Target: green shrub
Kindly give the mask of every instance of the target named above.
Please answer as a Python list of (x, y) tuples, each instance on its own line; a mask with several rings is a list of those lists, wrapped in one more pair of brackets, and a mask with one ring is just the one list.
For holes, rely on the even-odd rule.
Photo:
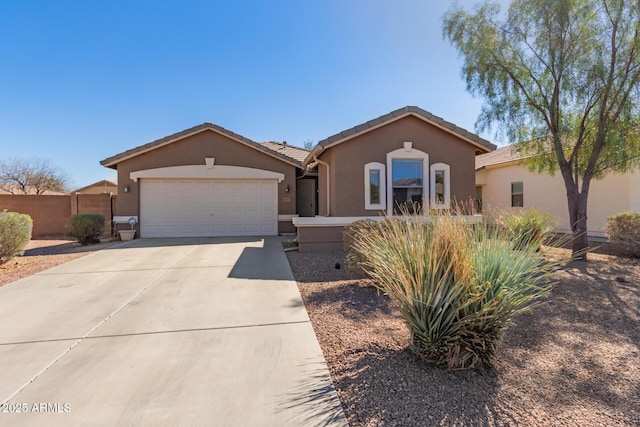
[(610, 240), (614, 243), (619, 244), (631, 254), (636, 257), (640, 257), (640, 213), (636, 212), (624, 212), (608, 217), (606, 229)]
[(65, 225), (65, 231), (66, 235), (77, 239), (80, 244), (85, 245), (93, 243), (99, 243), (104, 231), (105, 220), (103, 216), (99, 214), (78, 214), (70, 216)]
[(512, 240), (515, 249), (522, 249), (527, 246), (532, 246), (538, 250), (544, 244), (549, 243), (553, 236), (557, 224), (549, 214), (543, 213), (534, 209), (529, 209), (518, 213), (512, 213), (500, 216), (497, 221), (498, 225), (502, 227), (506, 230), (508, 238)]
[(33, 222), (29, 215), (6, 211), (0, 213), (0, 264), (4, 263), (15, 256), (23, 254), (26, 246), (31, 238)]
[(504, 229), (482, 224), (471, 224), (457, 220), (448, 213), (426, 219), (419, 216), (409, 217), (404, 220), (383, 221), (375, 233), (360, 233), (354, 236), (353, 247), (363, 258), (362, 266), (372, 278), (376, 287), (387, 294), (403, 316), (410, 330), (413, 350), (423, 360), (446, 366), (450, 369), (464, 369), (477, 367), (491, 362), (506, 330), (515, 316), (537, 305), (550, 289), (549, 276), (555, 265), (545, 260), (542, 254), (531, 244), (516, 252)]
[(365, 261), (365, 257), (353, 248), (354, 239), (360, 234), (365, 233), (365, 234), (375, 232), (378, 226), (378, 222), (370, 219), (366, 219), (353, 222), (350, 226), (346, 226), (343, 232), (343, 245), (345, 256), (345, 266), (349, 274), (353, 277), (359, 277), (366, 273), (362, 268), (360, 264)]

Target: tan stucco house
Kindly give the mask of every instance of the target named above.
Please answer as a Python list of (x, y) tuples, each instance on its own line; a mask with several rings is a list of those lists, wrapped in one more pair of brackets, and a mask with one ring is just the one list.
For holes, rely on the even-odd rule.
[(118, 190), (117, 183), (109, 180), (102, 180), (84, 187), (77, 189), (71, 193), (89, 194), (95, 194), (110, 193), (116, 195), (118, 194)]
[(276, 142), (258, 143), (214, 124), (206, 123), (132, 149), (103, 160), (100, 164), (118, 170), (118, 195), (116, 215), (138, 219), (140, 237), (220, 236), (265, 235), (297, 231), (301, 250), (323, 249), (341, 244), (343, 226), (363, 217), (379, 218), (384, 214), (397, 214), (400, 205), (446, 208), (457, 202), (467, 202), (475, 197), (475, 156), (496, 149), (491, 143), (417, 107), (405, 107), (322, 140), (310, 151)]
[[(503, 210), (516, 210), (522, 207), (535, 209), (549, 213), (558, 221), (558, 232), (570, 234), (570, 227), (566, 192), (564, 183), (559, 173), (554, 176), (529, 171), (523, 161), (523, 156), (517, 152), (513, 146), (507, 145), (487, 154), (476, 157), (476, 186), (477, 199), (481, 201), (484, 212), (492, 209)], [(593, 180), (590, 186), (588, 204), (588, 234), (593, 237), (605, 237), (607, 217), (627, 210), (640, 211), (640, 169), (631, 173), (619, 174), (609, 174), (600, 180)]]

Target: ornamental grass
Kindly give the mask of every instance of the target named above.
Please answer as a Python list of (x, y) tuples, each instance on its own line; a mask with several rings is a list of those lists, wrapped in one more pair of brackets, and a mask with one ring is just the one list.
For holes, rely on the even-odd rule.
[(546, 260), (539, 248), (541, 243), (527, 235), (528, 245), (513, 244), (523, 236), (514, 236), (513, 232), (483, 223), (469, 223), (449, 213), (426, 216), (412, 215), (385, 219), (372, 231), (355, 235), (351, 246), (362, 257), (361, 266), (372, 278), (376, 287), (388, 295), (403, 316), (410, 331), (413, 351), (424, 361), (444, 366), (449, 369), (468, 369), (490, 364), (496, 355), (503, 336), (515, 316), (532, 309), (543, 301), (551, 287), (550, 276), (558, 264)]

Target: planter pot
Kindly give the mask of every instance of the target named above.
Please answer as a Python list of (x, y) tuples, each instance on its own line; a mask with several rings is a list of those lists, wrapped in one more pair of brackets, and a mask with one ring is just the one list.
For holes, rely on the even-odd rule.
[(128, 241), (133, 240), (136, 232), (136, 230), (120, 230), (119, 233), (120, 237), (122, 241)]

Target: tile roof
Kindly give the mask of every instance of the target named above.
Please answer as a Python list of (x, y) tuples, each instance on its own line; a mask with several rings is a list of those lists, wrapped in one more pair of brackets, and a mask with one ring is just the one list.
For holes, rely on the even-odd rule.
[(521, 154), (516, 151), (515, 146), (511, 145), (500, 147), (494, 151), (489, 153), (476, 156), (476, 170), (487, 166), (513, 161), (522, 158)]
[(298, 167), (302, 167), (301, 162), (294, 157), (273, 149), (267, 146), (258, 143), (240, 135), (214, 124), (209, 122), (204, 123), (182, 131), (148, 143), (131, 149), (102, 160), (100, 164), (106, 167), (114, 168), (117, 163), (179, 140), (198, 133), (208, 130), (213, 131), (245, 144), (257, 150), (277, 158), (285, 162)]
[(533, 155), (528, 155), (526, 156), (517, 151), (516, 146), (512, 144), (501, 147), (492, 152), (476, 156), (476, 171), (486, 167), (515, 161), (530, 157)]
[[(466, 140), (480, 148), (484, 151), (488, 152), (496, 149), (495, 145), (473, 133), (466, 130), (431, 113), (416, 106), (406, 106), (374, 119), (346, 130), (320, 141), (313, 151), (313, 154), (319, 154), (323, 148), (338, 144), (354, 136), (411, 114), (419, 117), (441, 128)], [(307, 158), (304, 163), (308, 163), (311, 159)]]
[(261, 143), (262, 146), (286, 156), (301, 163), (305, 160), (310, 151), (306, 149), (277, 142), (271, 141), (266, 141)]

